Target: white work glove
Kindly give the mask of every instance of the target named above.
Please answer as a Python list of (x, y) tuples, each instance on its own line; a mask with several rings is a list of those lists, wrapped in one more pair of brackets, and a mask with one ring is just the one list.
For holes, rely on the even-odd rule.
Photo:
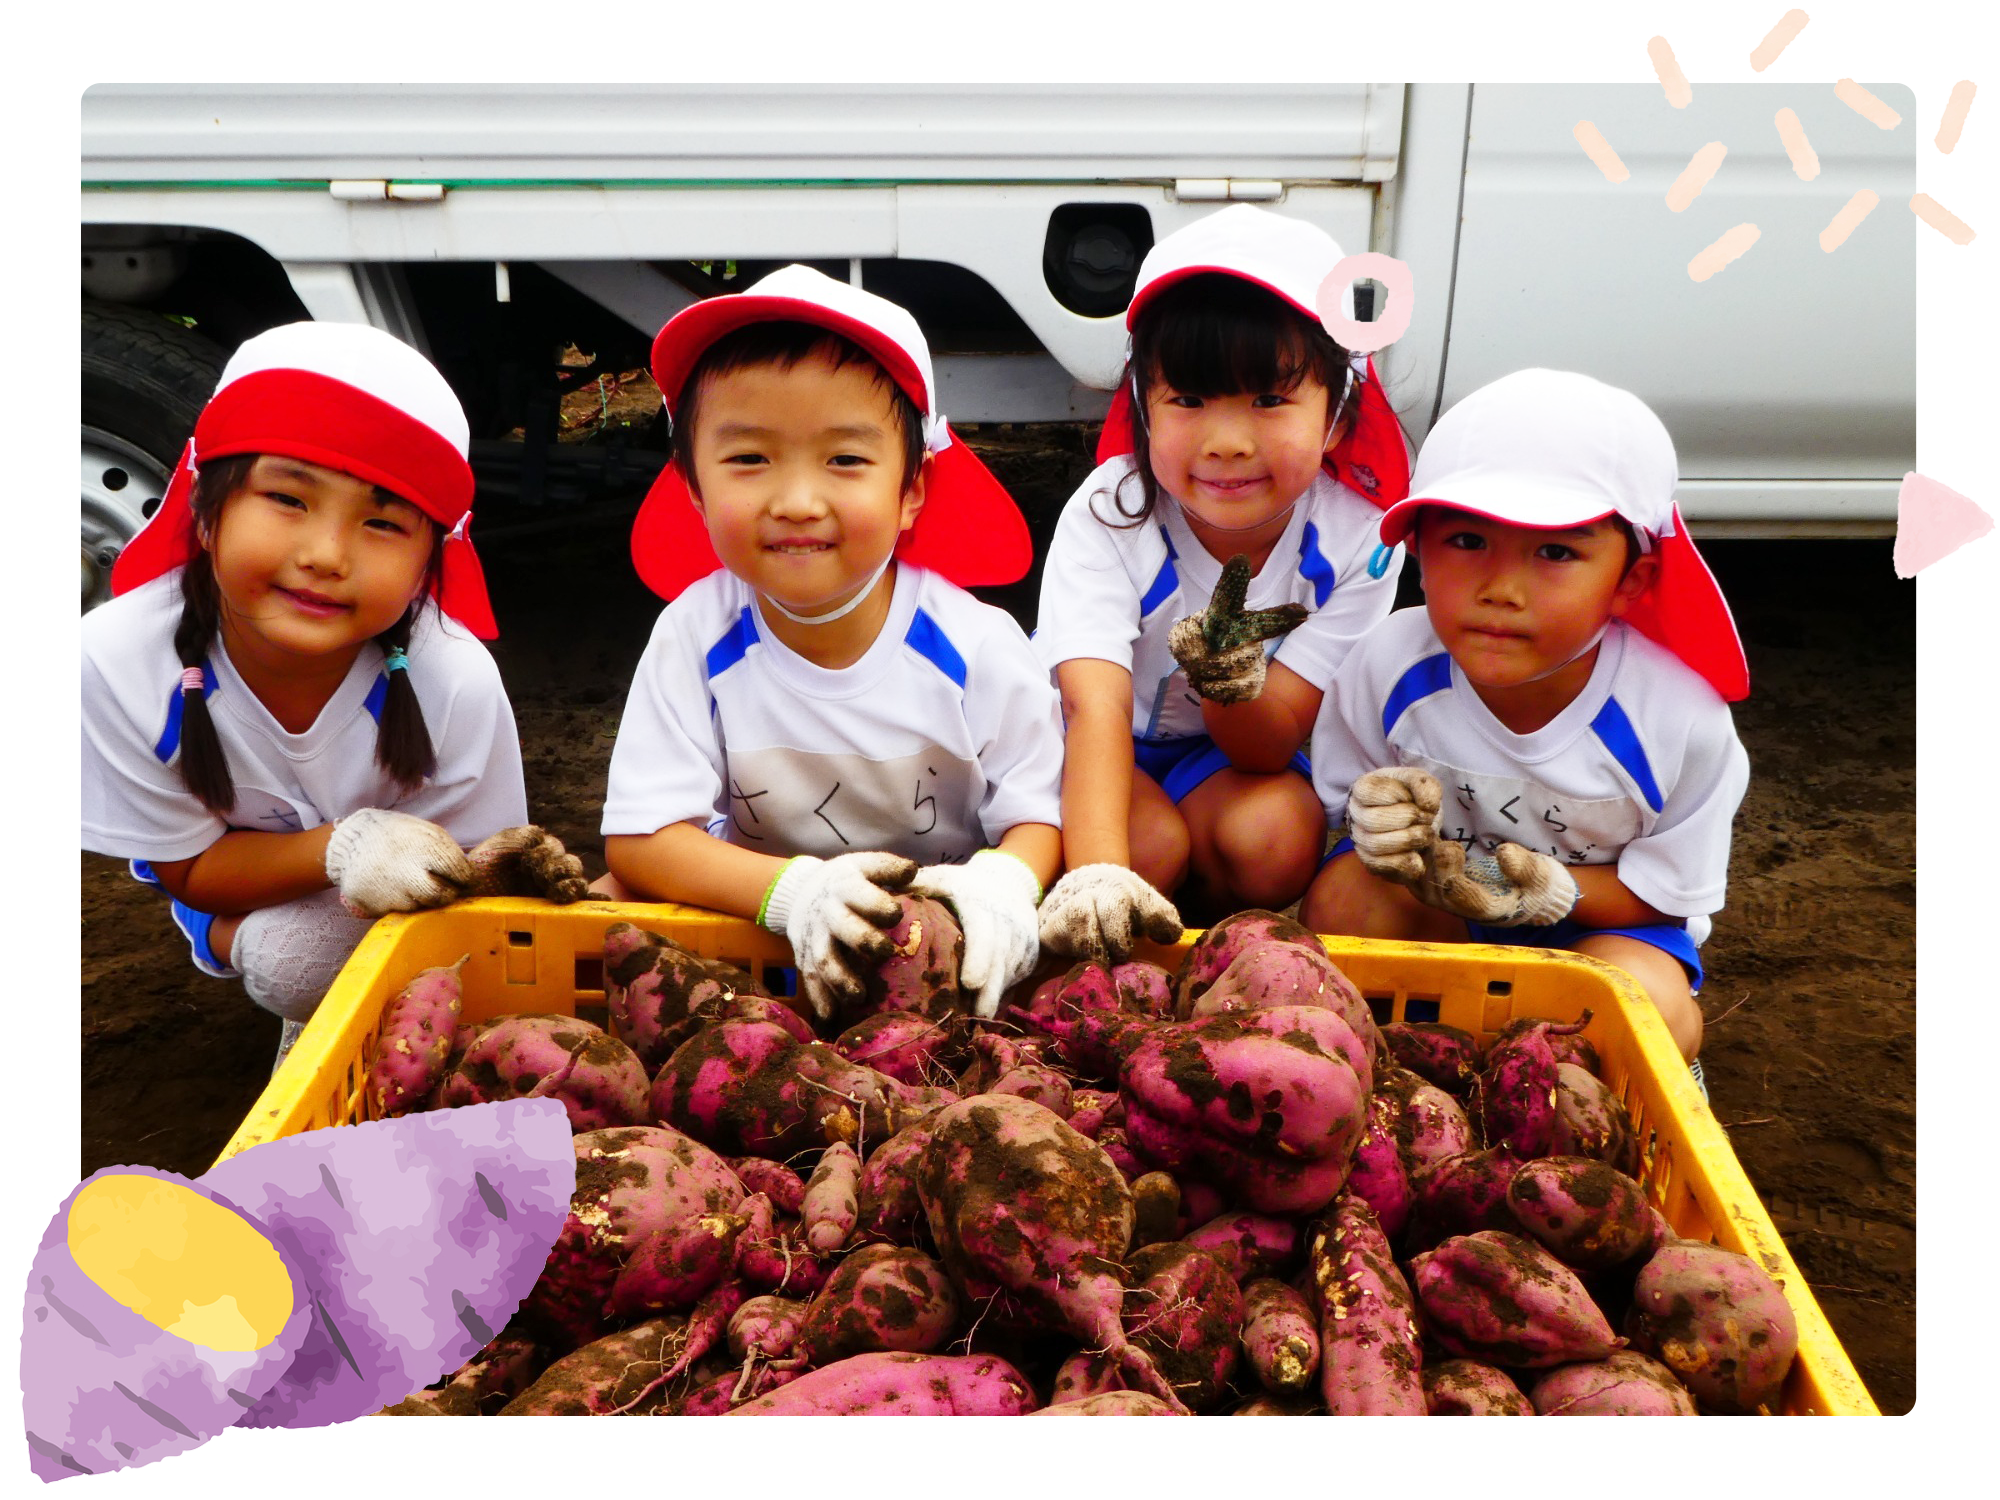
[(802, 992), (819, 1020), (831, 1019), (836, 1001), (860, 997), (865, 982), (855, 958), (875, 967), (888, 959), (893, 947), (887, 931), (899, 921), (902, 908), (891, 892), (906, 885), (919, 869), (914, 861), (882, 851), (862, 851), (825, 859), (802, 855), (789, 860), (765, 894), (757, 918), (758, 924), (787, 938), (793, 949)]
[(579, 858), (567, 852), (560, 840), (536, 825), (523, 825), (498, 831), (467, 851), (476, 876), (467, 894), (482, 896), (537, 896), (556, 904), (568, 904), (582, 898), (588, 890)]
[(1437, 840), (1443, 789), (1430, 773), (1410, 767), (1388, 767), (1367, 772), (1351, 785), (1347, 807), (1349, 835), (1364, 867), (1374, 876), (1413, 887), (1424, 874), (1424, 854)]
[(1238, 553), (1225, 564), (1205, 613), (1181, 618), (1170, 627), (1168, 645), (1197, 695), (1222, 705), (1252, 700), (1261, 694), (1266, 676), (1265, 641), (1291, 631), (1311, 613), (1302, 604), (1288, 603), (1270, 609), (1244, 610), (1244, 599), (1252, 573), (1247, 556)]
[(1041, 904), (1039, 926), (1042, 945), (1061, 955), (1113, 965), (1127, 961), (1137, 934), (1165, 944), (1179, 940), (1184, 926), (1173, 903), (1131, 869), (1112, 863), (1093, 863), (1070, 870), (1050, 889)]
[(460, 845), (439, 825), (404, 813), (365, 807), (337, 821), (326, 850), (324, 868), (348, 910), (356, 916), (375, 918), (387, 913), (443, 906), (461, 897), (474, 880), (474, 869)]
[(1568, 869), (1558, 860), (1513, 843), (1500, 843), (1493, 855), (1468, 856), (1456, 841), (1438, 840), (1424, 854), (1425, 873), (1411, 889), (1426, 904), (1477, 923), (1501, 927), (1550, 925), (1567, 917), (1580, 895), (1580, 888)]
[(959, 976), (961, 988), (974, 992), (973, 1015), (986, 1020), (995, 1016), (1002, 992), (1029, 974), (1039, 958), (1040, 945), (1036, 909), (1043, 892), (1032, 870), (1020, 859), (996, 849), (982, 849), (962, 865), (935, 864), (919, 869), (909, 889), (950, 903), (965, 938)]

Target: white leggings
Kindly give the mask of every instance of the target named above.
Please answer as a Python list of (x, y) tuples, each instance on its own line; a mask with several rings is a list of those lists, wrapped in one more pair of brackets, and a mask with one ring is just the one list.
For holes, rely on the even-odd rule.
[(331, 889), (282, 905), (260, 909), (245, 916), (238, 927), (229, 956), (230, 965), (240, 973), (245, 990), (256, 1004), (288, 1020), (303, 1021), (309, 1018), (373, 920), (351, 916), (341, 904), (338, 891)]

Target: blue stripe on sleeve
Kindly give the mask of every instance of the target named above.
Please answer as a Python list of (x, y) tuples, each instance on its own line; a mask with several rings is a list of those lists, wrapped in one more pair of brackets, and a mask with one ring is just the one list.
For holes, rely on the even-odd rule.
[(1304, 528), (1300, 546), (1299, 573), (1314, 585), (1315, 607), (1323, 607), (1336, 586), (1336, 576), (1332, 565), (1320, 548), (1318, 532), (1315, 524), (1309, 521)]
[(1630, 720), (1616, 699), (1608, 697), (1604, 706), (1591, 722), (1591, 728), (1637, 786), (1650, 808), (1656, 813), (1663, 810), (1663, 800), (1642, 745)]
[(1142, 619), (1153, 611), (1177, 590), (1179, 583), (1175, 562), (1177, 555), (1170, 537), (1163, 524), (1160, 530), (1168, 554), (1140, 602), (1140, 615)]
[(962, 690), (966, 686), (967, 668), (962, 656), (927, 611), (918, 608), (906, 633), (905, 644), (930, 661)]
[(1451, 687), (1451, 659), (1448, 653), (1440, 652), (1420, 660), (1404, 672), (1390, 693), (1383, 709), (1382, 732), (1386, 738), (1405, 711), (1419, 700)]
[[(154, 755), (162, 764), (169, 762), (177, 752), (181, 740), (183, 709), (183, 695), (177, 684), (170, 695), (165, 726), (161, 737), (154, 747)], [(204, 678), (203, 695), (204, 701), (216, 691), (218, 683), (211, 665), (205, 658), (202, 664)]]
[(730, 629), (708, 649), (705, 661), (707, 675), (712, 679), (743, 658), (758, 639), (750, 607), (745, 606)]

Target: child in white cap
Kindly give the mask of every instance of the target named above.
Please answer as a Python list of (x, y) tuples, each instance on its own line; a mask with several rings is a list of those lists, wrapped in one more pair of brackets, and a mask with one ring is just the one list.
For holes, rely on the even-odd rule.
[(1408, 449), (1368, 360), (1342, 349), (1321, 325), (1316, 297), (1343, 250), (1318, 227), (1246, 204), (1231, 206), (1168, 235), (1145, 256), (1127, 316), (1131, 352), (1092, 472), (1067, 504), (1049, 547), (1034, 645), (1061, 688), (1067, 737), (1063, 808), (1065, 874), (1043, 906), (1042, 940), (1057, 951), (1121, 958), (1135, 930), (1172, 937), (1179, 915), (1162, 894), (1183, 889), (1211, 916), (1248, 906), (1284, 908), (1305, 890), (1325, 845), (1304, 748), (1326, 684), (1359, 634), (1390, 611), (1402, 553), (1376, 540), (1381, 508), (1404, 493)]
[(1417, 459), (1409, 497), (1381, 517), (1384, 541), (1414, 537), (1426, 605), (1393, 614), (1364, 637), (1338, 672), (1312, 736), (1313, 776), (1329, 822), (1350, 826), (1306, 896), (1300, 916), (1315, 931), (1426, 941), (1474, 940), (1575, 949), (1626, 969), (1645, 987), (1685, 1057), (1694, 1059), (1701, 1041), (1699, 948), (1724, 897), (1732, 823), (1747, 784), (1748, 764), (1727, 704), (1748, 694), (1747, 666), (1729, 611), (1674, 505), (1677, 465), (1668, 432), (1639, 398), (1580, 374), (1529, 368), (1467, 395), (1434, 426)]
[(1018, 580), (1032, 561), (1026, 526), (1010, 498), (939, 414), (927, 342), (905, 309), (797, 264), (774, 272), (743, 293), (707, 299), (674, 316), (656, 337), (651, 363), (673, 424), (673, 455), (634, 524), (633, 559), (646, 584), (668, 600), (638, 666), (612, 755), (602, 826), (611, 878), (596, 887), (613, 896), (684, 902), (752, 918), (793, 943), (803, 993), (823, 1020), (861, 987), (861, 964), (886, 958), (899, 888), (928, 893), (952, 904), (966, 938), (960, 979), (983, 1017), (1038, 958), (1036, 905), (1058, 866), (1062, 743), (1054, 691), (1018, 624), (963, 587)]
[(422, 355), (387, 334), (362, 325), (297, 323), (247, 339), (227, 363), (158, 510), (113, 567), (114, 599), (83, 619), (82, 847), (133, 860), (135, 876), (166, 889), (199, 969), (222, 978), (240, 975), (253, 1001), (285, 1018), (288, 1045), (374, 916), (443, 904), (474, 888), (493, 892), (531, 865), (541, 876), (517, 888), (574, 899), (583, 892), (580, 864), (527, 821), (516, 727), (492, 657), (475, 637), (496, 634), (481, 572), (465, 530), (473, 496), (466, 419), (450, 387)]

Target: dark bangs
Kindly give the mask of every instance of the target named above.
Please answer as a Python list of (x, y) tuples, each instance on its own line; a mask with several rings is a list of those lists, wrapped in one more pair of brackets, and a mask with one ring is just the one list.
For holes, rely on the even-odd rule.
[(1338, 401), (1348, 357), (1321, 325), (1304, 317), (1276, 295), (1238, 277), (1202, 273), (1169, 286), (1149, 303), (1133, 332), (1132, 363), (1141, 391), (1163, 384), (1182, 393), (1204, 397), (1289, 391), (1310, 374), (1328, 388), (1330, 401)]

